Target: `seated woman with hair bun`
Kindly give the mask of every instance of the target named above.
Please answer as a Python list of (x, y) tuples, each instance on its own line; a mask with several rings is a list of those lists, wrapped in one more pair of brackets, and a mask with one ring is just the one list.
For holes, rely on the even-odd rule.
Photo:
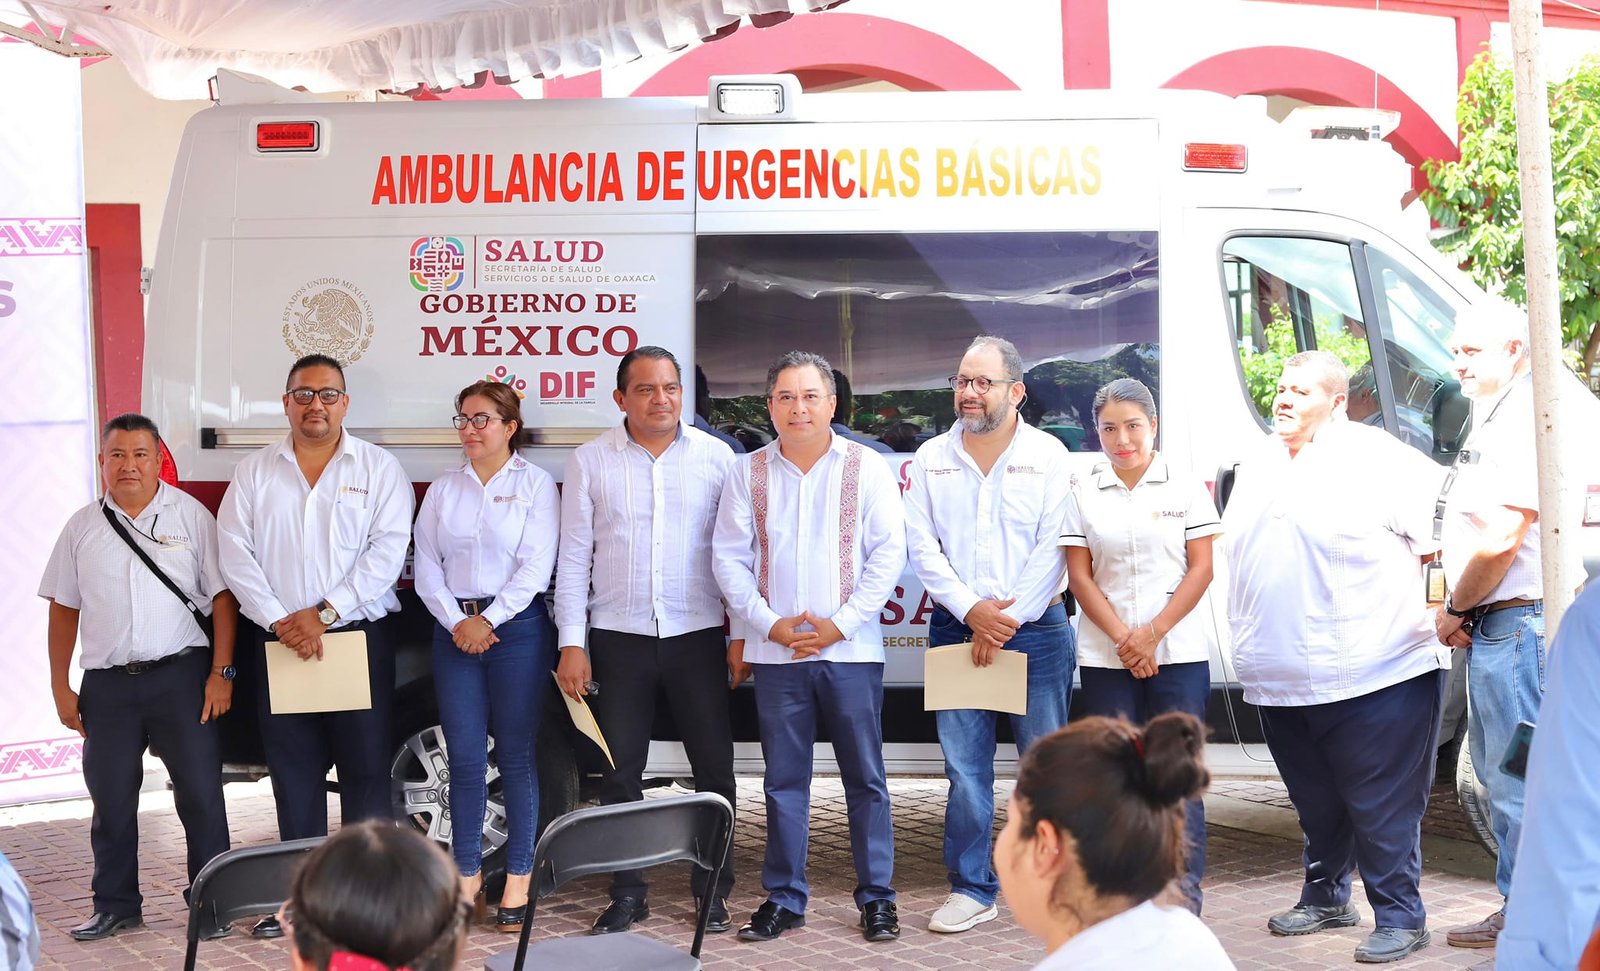
[(464, 942), (472, 903), (463, 896), (454, 864), (440, 848), (414, 830), (386, 822), (370, 821), (344, 827), (306, 857), (295, 877), (290, 897), (277, 915), (289, 939), (293, 971), (449, 971), (456, 967)]
[(1190, 971), (1231, 971), (1234, 966), (1211, 931), (1185, 907), (1160, 905), (1155, 900), (1185, 869), (1183, 800), (1198, 797), (1210, 781), (1202, 758), (1203, 728), (1193, 716), (1177, 712), (1160, 715), (1141, 730), (1123, 720), (1091, 716), (1034, 743), (1023, 758), (1005, 826), (995, 846), (995, 864), (1002, 891), (1021, 926), (1045, 942), (1049, 953), (1034, 971), (1154, 971), (1180, 967)]

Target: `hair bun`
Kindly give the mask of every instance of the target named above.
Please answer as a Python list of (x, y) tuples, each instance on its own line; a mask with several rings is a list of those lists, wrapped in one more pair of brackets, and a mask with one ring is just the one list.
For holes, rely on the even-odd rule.
[(1179, 712), (1168, 712), (1151, 720), (1143, 730), (1144, 788), (1148, 797), (1159, 805), (1172, 805), (1201, 794), (1211, 780), (1203, 757), (1204, 731), (1202, 724), (1190, 714)]

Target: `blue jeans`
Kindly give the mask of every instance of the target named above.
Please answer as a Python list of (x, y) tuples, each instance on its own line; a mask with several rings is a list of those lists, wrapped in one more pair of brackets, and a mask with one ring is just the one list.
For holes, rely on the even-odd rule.
[(459, 871), (466, 877), (480, 872), (482, 856), (482, 823), (486, 813), (488, 736), (491, 724), (507, 819), (506, 872), (519, 875), (531, 873), (539, 802), (534, 753), (543, 704), (552, 687), (550, 674), (556, 663), (555, 631), (539, 596), (527, 609), (495, 629), (500, 641), (481, 654), (465, 654), (454, 645), (449, 631), (436, 624), (433, 641), (433, 670), (450, 776), (451, 849)]
[[(999, 882), (992, 866), (992, 833), (995, 814), (994, 775), (997, 712), (985, 710), (949, 710), (936, 712), (937, 728), (950, 787), (946, 805), (943, 853), (951, 889), (988, 906), (995, 903)], [(1050, 606), (1037, 621), (1023, 625), (1004, 647), (1028, 655), (1027, 715), (1009, 716), (1019, 755), (1036, 740), (1066, 725), (1075, 661), (1075, 637), (1063, 605)], [(930, 643), (934, 647), (971, 641), (971, 630), (941, 607), (935, 610), (930, 620)]]
[(1468, 743), (1477, 778), (1487, 792), (1491, 827), (1499, 847), (1495, 881), (1502, 897), (1509, 893), (1516, 849), (1522, 826), (1525, 781), (1506, 774), (1499, 767), (1519, 721), (1536, 722), (1542, 698), (1547, 657), (1542, 604), (1496, 610), (1481, 617), (1474, 628), (1468, 660)]
[[(1190, 713), (1205, 724), (1206, 707), (1210, 691), (1209, 661), (1161, 665), (1156, 675), (1145, 679), (1136, 678), (1125, 668), (1080, 667), (1080, 695), (1085, 714), (1125, 718), (1137, 725), (1143, 725), (1158, 715), (1174, 711)], [(1193, 912), (1199, 915), (1203, 901), (1201, 886), (1206, 859), (1206, 832), (1203, 800), (1197, 798), (1185, 802), (1186, 873), (1180, 878), (1180, 887)]]
[(754, 665), (753, 681), (761, 745), (765, 766), (764, 787), (767, 811), (767, 836), (762, 879), (769, 901), (798, 913), (805, 913), (810, 894), (806, 871), (809, 842), (810, 787), (818, 725), (824, 727), (831, 741), (845, 791), (850, 845), (857, 877), (854, 899), (858, 909), (875, 900), (893, 901), (893, 824), (884, 768), (882, 735), (883, 663), (809, 661)]

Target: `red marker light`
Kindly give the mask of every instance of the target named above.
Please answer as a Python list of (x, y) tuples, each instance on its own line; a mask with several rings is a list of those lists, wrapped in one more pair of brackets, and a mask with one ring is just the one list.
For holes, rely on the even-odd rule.
[(319, 146), (319, 127), (317, 122), (290, 122), (288, 123), (259, 123), (256, 127), (256, 143), (258, 151), (268, 152), (287, 151), (316, 151)]
[(1183, 170), (1188, 171), (1213, 171), (1244, 172), (1247, 168), (1247, 147), (1239, 144), (1201, 143), (1187, 143), (1184, 147)]

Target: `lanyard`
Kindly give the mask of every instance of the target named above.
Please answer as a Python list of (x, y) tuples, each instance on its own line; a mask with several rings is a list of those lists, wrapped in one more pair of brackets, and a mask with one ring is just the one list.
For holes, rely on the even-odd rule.
[[(1440, 493), (1436, 501), (1432, 537), (1435, 542), (1439, 542), (1442, 538), (1447, 498), (1458, 476), (1462, 464), (1475, 464), (1481, 456), (1472, 449), (1463, 448), (1459, 450), (1442, 484)], [(1475, 427), (1470, 438), (1476, 438), (1492, 421), (1500, 408), (1516, 389), (1514, 385), (1502, 394), (1481, 425)]]

